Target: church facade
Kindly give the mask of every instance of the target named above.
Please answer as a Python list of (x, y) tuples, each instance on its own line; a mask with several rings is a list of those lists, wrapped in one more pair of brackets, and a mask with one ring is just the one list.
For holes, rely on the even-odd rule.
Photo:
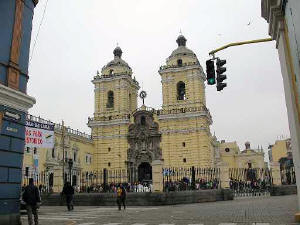
[(178, 46), (166, 60), (166, 64), (160, 67), (158, 72), (161, 77), (163, 105), (161, 109), (153, 109), (144, 105), (137, 109), (137, 100), (140, 87), (138, 82), (132, 76), (132, 69), (122, 58), (122, 50), (118, 46), (113, 52), (115, 58), (102, 68), (101, 73), (97, 73), (93, 80), (95, 96), (95, 109), (93, 118), (89, 118), (88, 125), (92, 130), (92, 135), (95, 149), (94, 154), (94, 164), (95, 170), (111, 169), (130, 170), (138, 171), (143, 170), (150, 174), (152, 160), (162, 160), (164, 167), (216, 167), (217, 139), (211, 135), (210, 128), (212, 121), (210, 113), (206, 106), (205, 85), (206, 76), (195, 53), (186, 47), (186, 38), (181, 34), (176, 41)]
[[(54, 191), (60, 191), (64, 180), (70, 180), (76, 187), (89, 186), (91, 182), (104, 183), (104, 178), (109, 182), (116, 178), (122, 178), (115, 182), (152, 181), (152, 163), (160, 161), (165, 171), (172, 171), (172, 168), (187, 169), (194, 167), (198, 169), (225, 168), (265, 168), (263, 149), (250, 149), (250, 143), (246, 142), (246, 149), (241, 152), (236, 142), (218, 141), (216, 136), (211, 134), (210, 129), (212, 118), (206, 106), (205, 85), (206, 76), (194, 52), (186, 47), (186, 39), (181, 34), (176, 41), (178, 46), (166, 60), (166, 64), (159, 68), (158, 73), (161, 77), (162, 89), (162, 108), (156, 109), (146, 106), (144, 102), (147, 93), (143, 91), (139, 92), (140, 85), (132, 75), (132, 69), (122, 58), (122, 51), (120, 47), (113, 49), (114, 59), (104, 66), (93, 79), (95, 99), (94, 117), (88, 119), (88, 125), (91, 129), (91, 136), (70, 128), (67, 128), (62, 139), (62, 126), (55, 123), (55, 143), (52, 149), (31, 149), (26, 148), (23, 163), (23, 183), (26, 183), (26, 179), (36, 176), (34, 171), (39, 171), (41, 175), (39, 180)], [(142, 106), (138, 109), (137, 102), (138, 96), (144, 100)], [(73, 164), (72, 169), (68, 169), (68, 160), (72, 160)], [(65, 178), (61, 178), (64, 170)]]

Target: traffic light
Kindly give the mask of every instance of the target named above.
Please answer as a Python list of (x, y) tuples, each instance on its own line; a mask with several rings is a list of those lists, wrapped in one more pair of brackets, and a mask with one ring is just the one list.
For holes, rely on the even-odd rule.
[(215, 80), (215, 70), (214, 61), (212, 60), (207, 60), (206, 63), (207, 80), (207, 84), (210, 85), (214, 85), (216, 83)]
[(226, 72), (226, 67), (224, 67), (222, 66), (226, 64), (226, 60), (221, 60), (218, 58), (216, 63), (217, 67), (217, 71), (216, 69), (217, 75), (217, 91), (220, 91), (224, 89), (227, 85), (228, 84), (222, 82), (226, 79), (227, 79), (226, 75), (223, 75), (224, 72)]

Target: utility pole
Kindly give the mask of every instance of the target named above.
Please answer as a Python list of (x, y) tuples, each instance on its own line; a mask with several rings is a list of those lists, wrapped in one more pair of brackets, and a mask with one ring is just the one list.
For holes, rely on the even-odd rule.
[(64, 169), (65, 161), (65, 149), (64, 142), (65, 144), (64, 137), (65, 137), (64, 130), (64, 122), (62, 119), (62, 138), (61, 136), (62, 141), (63, 157), (62, 168), (62, 172), (63, 186), (65, 183), (65, 167)]

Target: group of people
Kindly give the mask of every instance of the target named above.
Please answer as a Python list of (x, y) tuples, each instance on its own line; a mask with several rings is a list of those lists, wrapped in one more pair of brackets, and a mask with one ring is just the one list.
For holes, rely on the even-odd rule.
[(234, 190), (236, 192), (244, 192), (261, 191), (267, 190), (269, 189), (271, 185), (271, 181), (264, 180), (258, 179), (253, 179), (244, 181), (230, 178), (230, 181), (229, 186), (230, 184), (230, 189)]
[[(120, 184), (114, 183), (113, 182), (109, 184), (92, 185), (88, 186), (82, 186), (81, 188), (77, 189), (76, 190), (76, 191), (81, 192), (85, 192), (89, 193), (92, 192), (96, 193), (109, 192), (114, 193), (116, 192), (119, 185)], [(148, 182), (139, 182), (129, 183), (123, 182), (122, 185), (125, 188), (126, 192), (152, 192), (152, 184)]]
[[(34, 181), (32, 177), (29, 180), (29, 184), (25, 187), (22, 188), (23, 193), (22, 194), (22, 199), (25, 203), (28, 217), (28, 223), (29, 225), (33, 225), (33, 220), (35, 225), (38, 225), (38, 210), (41, 204), (41, 189), (34, 185)], [(75, 191), (74, 187), (72, 186), (70, 182), (66, 182), (61, 193), (61, 197), (65, 196), (67, 208), (70, 211), (74, 210), (73, 198)], [(126, 188), (123, 184), (119, 184), (115, 186), (114, 192), (116, 192), (118, 209), (121, 210), (121, 206), (123, 206), (124, 210), (126, 209)]]
[(194, 184), (188, 179), (181, 179), (183, 180), (176, 181), (172, 181), (172, 180), (164, 182), (164, 190), (167, 191), (181, 191), (192, 190), (211, 189), (217, 189), (219, 186), (219, 181), (218, 179), (214, 179), (210, 180), (200, 179), (196, 180)]

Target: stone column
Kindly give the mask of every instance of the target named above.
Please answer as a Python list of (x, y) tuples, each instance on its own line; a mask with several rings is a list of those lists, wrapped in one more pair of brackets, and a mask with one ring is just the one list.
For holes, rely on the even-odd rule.
[(153, 190), (155, 192), (162, 192), (163, 190), (163, 176), (162, 172), (163, 166), (163, 161), (159, 160), (156, 160), (152, 162), (152, 172)]
[(273, 185), (281, 185), (281, 180), (280, 167), (280, 163), (278, 162), (274, 162), (270, 163), (271, 172), (273, 181)]
[(229, 181), (230, 183), (229, 174), (229, 170), (228, 163), (223, 162), (219, 162), (217, 166), (220, 170), (220, 180), (221, 188), (230, 188), (230, 186)]
[(62, 170), (59, 168), (55, 168), (53, 172), (53, 192), (54, 192), (58, 193), (62, 191), (63, 185)]

